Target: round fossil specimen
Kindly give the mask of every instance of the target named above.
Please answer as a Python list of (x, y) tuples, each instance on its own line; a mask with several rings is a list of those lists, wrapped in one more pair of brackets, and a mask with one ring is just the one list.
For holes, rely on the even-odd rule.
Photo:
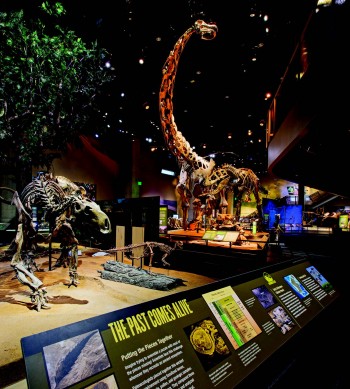
[(194, 328), (190, 336), (190, 340), (195, 350), (200, 353), (208, 355), (212, 355), (214, 353), (215, 349), (215, 345), (214, 340), (209, 332), (204, 329), (201, 327), (197, 327), (195, 328)]

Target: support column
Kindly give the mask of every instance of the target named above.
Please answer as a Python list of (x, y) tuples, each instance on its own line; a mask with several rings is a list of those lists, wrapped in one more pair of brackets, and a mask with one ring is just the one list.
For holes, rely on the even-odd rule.
[(298, 204), (301, 205), (302, 205), (302, 211), (304, 211), (305, 194), (305, 186), (302, 184), (298, 184)]
[(234, 208), (234, 199), (233, 192), (228, 192), (227, 199), (228, 204), (227, 209), (227, 213), (229, 214), (233, 214)]

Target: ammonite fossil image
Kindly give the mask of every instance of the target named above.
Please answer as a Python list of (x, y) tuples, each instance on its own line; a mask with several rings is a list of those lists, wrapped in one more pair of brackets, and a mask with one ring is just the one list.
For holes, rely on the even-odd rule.
[(196, 351), (202, 354), (212, 355), (214, 353), (215, 349), (215, 345), (214, 340), (209, 332), (210, 331), (207, 331), (201, 327), (195, 327), (192, 332), (190, 336), (190, 340), (193, 346)]
[(208, 319), (204, 320), (193, 328), (190, 336), (190, 340), (195, 350), (200, 353), (206, 355), (212, 355), (216, 352), (221, 355), (225, 355), (229, 354), (229, 350), (223, 339), (219, 334), (217, 329), (212, 321)]

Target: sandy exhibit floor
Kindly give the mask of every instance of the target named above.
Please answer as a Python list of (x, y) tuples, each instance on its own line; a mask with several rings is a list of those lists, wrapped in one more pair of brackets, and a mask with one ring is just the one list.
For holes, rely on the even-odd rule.
[[(49, 297), (50, 309), (34, 310), (30, 298), (31, 290), (20, 283), (15, 277), (15, 273), (9, 261), (0, 260), (0, 311), (2, 327), (0, 334), (0, 388), (16, 381), (16, 373), (19, 379), (23, 379), (23, 372), (13, 371), (13, 377), (8, 377), (8, 366), (20, 364), (23, 359), (20, 341), (24, 337), (83, 320), (120, 309), (207, 284), (216, 280), (203, 276), (181, 272), (166, 268), (151, 267), (151, 272), (164, 274), (168, 276), (184, 280), (184, 284), (168, 291), (155, 290), (124, 283), (102, 279), (99, 271), (103, 271), (103, 264), (109, 260), (115, 260), (114, 255), (96, 255), (97, 250), (79, 246), (80, 251), (78, 271), (79, 277), (79, 285), (68, 287), (69, 279), (68, 268), (61, 267), (57, 268), (53, 267), (59, 254), (53, 254), (51, 258), (51, 270), (48, 256), (36, 260), (40, 271), (35, 273), (45, 286)], [(128, 260), (124, 259), (124, 263), (131, 264)], [(144, 266), (144, 270), (149, 270), (148, 266)]]

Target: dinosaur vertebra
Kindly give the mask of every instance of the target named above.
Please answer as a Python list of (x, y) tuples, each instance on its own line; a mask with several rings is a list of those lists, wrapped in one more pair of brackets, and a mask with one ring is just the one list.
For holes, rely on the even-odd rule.
[(202, 193), (197, 193), (197, 197), (206, 198), (208, 204), (213, 202), (213, 196), (220, 194), (221, 207), (227, 207), (226, 192), (235, 188), (238, 190), (237, 197), (236, 216), (240, 216), (242, 197), (244, 193), (248, 195), (253, 194), (256, 200), (259, 216), (262, 220), (261, 200), (259, 194), (260, 187), (259, 180), (252, 170), (244, 168), (237, 168), (227, 163), (217, 168), (213, 159), (208, 160), (198, 155), (192, 148), (177, 127), (174, 118), (173, 95), (177, 71), (181, 54), (191, 36), (196, 33), (204, 40), (210, 40), (215, 39), (218, 29), (215, 23), (208, 24), (202, 20), (197, 20), (176, 42), (165, 63), (162, 70), (163, 74), (159, 96), (159, 102), (160, 120), (163, 134), (167, 147), (176, 158), (181, 170), (177, 190), (180, 195), (183, 214), (183, 229), (187, 230), (188, 224), (187, 219), (194, 188), (199, 186)]

